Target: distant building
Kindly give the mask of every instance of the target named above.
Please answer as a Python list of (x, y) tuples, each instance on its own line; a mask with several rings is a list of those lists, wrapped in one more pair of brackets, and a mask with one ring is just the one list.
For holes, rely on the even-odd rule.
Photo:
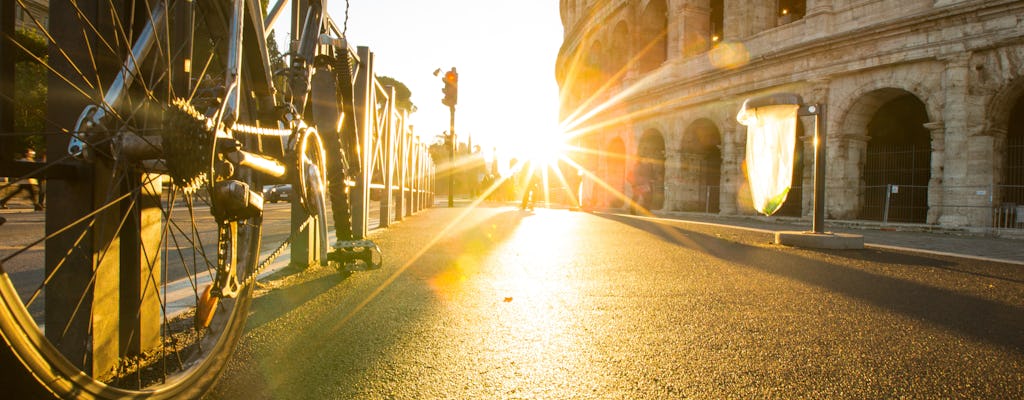
[[(973, 0), (561, 0), (561, 15), (565, 33), (556, 70), (562, 96), (562, 117), (582, 132), (578, 144), (594, 151), (580, 161), (600, 179), (628, 195), (627, 177), (640, 159), (654, 160), (660, 171), (651, 208), (752, 215), (743, 164), (747, 131), (734, 119), (744, 99), (770, 93), (789, 92), (801, 95), (805, 102), (827, 105), (827, 217), (834, 220), (881, 220), (958, 227), (1024, 227), (1024, 1)], [(807, 217), (812, 211), (813, 117), (801, 119), (793, 187), (780, 215)], [(585, 203), (601, 206), (618, 206), (620, 198), (600, 185), (584, 183)]]
[(41, 24), (44, 29), (48, 29), (48, 12), (49, 0), (24, 0), (25, 7), (22, 7), (20, 2), (15, 4), (15, 25), (17, 29), (39, 30), (37, 23)]

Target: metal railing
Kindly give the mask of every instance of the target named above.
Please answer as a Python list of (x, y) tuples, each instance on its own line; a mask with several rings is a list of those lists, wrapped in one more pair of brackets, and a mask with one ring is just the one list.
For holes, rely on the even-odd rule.
[[(361, 144), (360, 163), (363, 167), (359, 175), (352, 177), (356, 183), (350, 190), (353, 238), (360, 240), (366, 238), (371, 227), (385, 228), (402, 219), (432, 205), (435, 170), (426, 145), (413, 135), (411, 127), (406, 123), (407, 115), (395, 107), (395, 89), (378, 82), (374, 73), (374, 54), (366, 47), (357, 47), (359, 66), (354, 82), (357, 141)], [(316, 262), (317, 251), (309, 247), (309, 243), (316, 243), (315, 237), (305, 240), (306, 235), (299, 235), (300, 239), (293, 241), (291, 251), (293, 263), (306, 264)], [(303, 214), (292, 217), (292, 229), (298, 231), (308, 217)], [(301, 208), (293, 206), (292, 213), (302, 212)]]
[[(876, 221), (883, 223), (940, 224), (943, 217), (957, 219), (958, 223), (977, 228), (1024, 230), (1024, 202), (1014, 197), (1015, 193), (1024, 192), (1024, 185), (965, 185), (955, 186), (945, 185), (930, 192), (928, 186), (887, 184), (862, 187), (862, 205), (853, 220)], [(700, 185), (692, 189), (682, 198), (676, 197), (675, 204), (666, 204), (666, 209), (677, 211), (699, 212), (717, 214), (721, 187)], [(794, 186), (782, 208), (774, 215), (778, 216), (801, 217), (810, 212), (805, 210), (804, 187)], [(682, 185), (667, 184), (666, 193), (673, 190), (680, 191)], [(846, 188), (835, 186), (826, 188), (827, 193), (833, 193)], [(938, 195), (939, 199), (929, 199), (930, 194)], [(929, 215), (940, 220), (929, 221)]]

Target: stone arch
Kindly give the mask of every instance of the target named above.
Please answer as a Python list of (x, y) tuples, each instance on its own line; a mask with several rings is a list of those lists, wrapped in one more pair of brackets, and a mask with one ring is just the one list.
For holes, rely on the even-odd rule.
[(863, 174), (864, 158), (868, 140), (867, 125), (872, 115), (886, 100), (890, 100), (904, 93), (911, 93), (923, 101), (929, 116), (942, 115), (945, 94), (942, 88), (942, 77), (946, 67), (940, 63), (932, 63), (915, 72), (909, 69), (900, 68), (864, 74), (830, 83), (830, 90), (828, 96), (829, 116), (827, 121), (829, 165), (826, 172), (830, 188), (826, 196), (826, 217), (840, 219), (858, 219), (865, 200)]
[(618, 137), (614, 137), (607, 143), (604, 157), (605, 161), (605, 175), (603, 179), (614, 192), (608, 193), (606, 188), (604, 195), (605, 203), (613, 207), (620, 207), (624, 204), (623, 199), (625, 191), (626, 155), (624, 141)]
[(869, 117), (863, 114), (873, 112), (868, 110), (877, 110), (878, 102), (893, 98), (904, 92), (913, 94), (925, 104), (928, 115), (941, 115), (943, 105), (941, 83), (939, 78), (941, 69), (936, 69), (931, 72), (927, 71), (914, 74), (899, 74), (899, 79), (892, 74), (884, 76), (878, 75), (866, 75), (860, 78), (864, 83), (849, 93), (832, 92), (829, 97), (839, 100), (830, 105), (830, 122), (828, 129), (829, 135), (839, 135), (862, 134)]
[(637, 34), (638, 38), (639, 53), (637, 59), (637, 66), (638, 72), (643, 73), (656, 69), (666, 61), (668, 53), (667, 46), (668, 19), (667, 8), (665, 0), (651, 0), (643, 10), (640, 15)]
[(857, 98), (842, 121), (845, 133), (863, 133), (863, 139), (852, 146), (859, 168), (858, 190), (859, 206), (858, 217), (862, 219), (898, 222), (925, 223), (927, 219), (928, 205), (928, 188), (931, 172), (931, 133), (922, 125), (930, 121), (927, 106), (917, 95), (902, 89), (889, 87), (873, 90)]
[(1024, 204), (1024, 78), (1018, 77), (992, 97), (986, 110), (986, 125), (985, 130), (995, 138), (997, 159), (995, 164), (999, 171), (994, 174), (993, 178), (998, 187), (995, 193), (995, 203), (1013, 206)]
[(678, 206), (681, 210), (717, 213), (720, 209), (720, 201), (722, 170), (722, 134), (718, 126), (710, 118), (699, 118), (688, 125), (681, 139), (679, 168), (680, 168), (681, 200)]
[(642, 169), (650, 173), (649, 179), (651, 184), (651, 196), (649, 200), (649, 204), (642, 204), (645, 208), (653, 210), (661, 209), (664, 207), (665, 167), (665, 143), (664, 136), (660, 130), (652, 128), (645, 131), (638, 142), (637, 147), (637, 164), (635, 168), (640, 169), (641, 164), (645, 164), (651, 167)]

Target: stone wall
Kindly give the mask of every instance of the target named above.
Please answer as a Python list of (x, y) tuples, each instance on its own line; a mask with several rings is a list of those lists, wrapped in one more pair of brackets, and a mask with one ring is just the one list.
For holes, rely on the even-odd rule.
[[(998, 204), (1009, 115), (1024, 93), (1024, 1), (879, 0), (865, 1), (806, 0), (806, 14), (799, 19), (776, 17), (775, 1), (705, 0), (668, 0), (665, 23), (667, 54), (658, 68), (641, 73), (631, 64), (617, 65), (634, 56), (615, 53), (643, 51), (640, 18), (653, 1), (567, 1), (563, 7), (586, 2), (593, 8), (588, 12), (563, 12), (566, 34), (556, 71), (563, 93), (562, 116), (579, 125), (600, 153), (616, 138), (624, 143), (627, 175), (631, 169), (640, 135), (653, 130), (663, 135), (665, 146), (665, 209), (689, 209), (696, 200), (693, 154), (686, 148), (688, 128), (696, 121), (710, 121), (720, 136), (716, 145), (721, 158), (720, 212), (726, 214), (752, 214), (742, 169), (746, 132), (734, 119), (744, 99), (768, 93), (789, 92), (801, 95), (805, 103), (818, 103), (827, 107), (827, 217), (857, 220), (867, 201), (863, 174), (871, 136), (867, 124), (892, 100), (911, 95), (924, 105), (931, 153), (927, 189), (927, 223), (948, 226), (990, 226), (992, 207)], [(803, 187), (812, 187), (813, 118), (805, 118)], [(717, 3), (724, 7), (724, 36), (714, 42), (708, 19)], [(812, 201), (809, 189), (802, 197), (802, 215), (809, 215)], [(592, 163), (604, 172), (614, 156), (604, 156)], [(590, 47), (596, 43), (623, 43), (624, 37), (631, 46)], [(579, 69), (579, 59), (588, 59), (591, 69)]]

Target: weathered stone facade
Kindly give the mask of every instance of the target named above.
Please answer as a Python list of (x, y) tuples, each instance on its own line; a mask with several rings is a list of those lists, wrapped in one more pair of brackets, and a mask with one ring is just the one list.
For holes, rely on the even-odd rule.
[[(565, 34), (556, 69), (562, 95), (562, 115), (579, 139), (577, 144), (590, 150), (580, 162), (595, 175), (584, 187), (584, 203), (597, 206), (617, 205), (630, 191), (627, 178), (639, 160), (654, 159), (664, 171), (657, 179), (659, 193), (650, 208), (752, 214), (743, 163), (746, 131), (734, 118), (744, 99), (777, 92), (799, 93), (805, 103), (826, 106), (827, 158), (827, 217), (835, 219), (872, 219), (956, 226), (985, 227), (993, 225), (993, 211), (1005, 203), (1023, 204), (1008, 189), (1024, 183), (1016, 174), (1018, 161), (1008, 155), (1009, 141), (1024, 129), (1013, 117), (1024, 109), (1024, 1), (965, 0), (561, 0)], [(803, 117), (794, 187), (787, 205), (790, 215), (807, 216), (811, 213), (814, 117)]]

